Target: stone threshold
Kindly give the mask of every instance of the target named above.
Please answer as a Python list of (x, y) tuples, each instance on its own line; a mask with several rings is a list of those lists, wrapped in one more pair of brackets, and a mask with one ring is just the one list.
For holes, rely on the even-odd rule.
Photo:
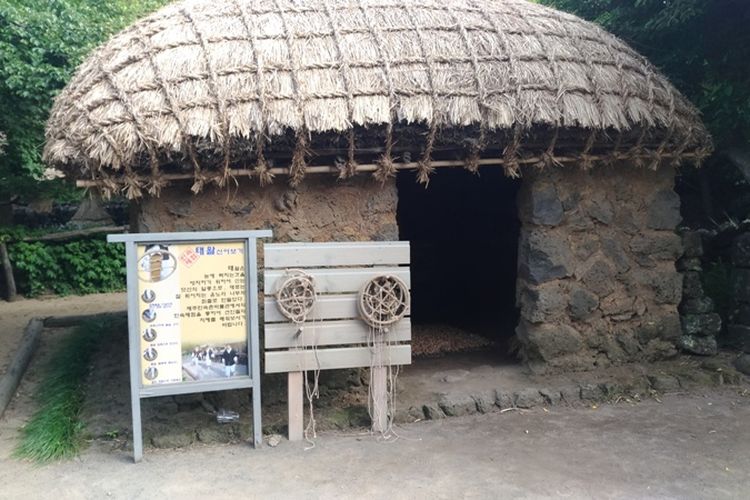
[(488, 413), (566, 405), (591, 405), (603, 403), (634, 402), (656, 398), (661, 394), (690, 391), (708, 387), (747, 384), (749, 380), (732, 366), (733, 353), (723, 352), (712, 358), (683, 356), (667, 361), (619, 366), (595, 371), (541, 376), (532, 374), (520, 364), (485, 364), (489, 357), (477, 355), (435, 360), (416, 360), (413, 367), (407, 367), (398, 379), (399, 392), (396, 401), (396, 423), (403, 423), (482, 413)]

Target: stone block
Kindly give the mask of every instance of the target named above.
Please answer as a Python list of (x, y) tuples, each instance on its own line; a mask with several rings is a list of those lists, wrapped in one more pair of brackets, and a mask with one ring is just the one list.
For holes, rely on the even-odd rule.
[(672, 358), (676, 356), (678, 352), (675, 346), (676, 342), (672, 341), (667, 341), (659, 339), (652, 339), (647, 345), (643, 347), (642, 353), (645, 360), (653, 362)]
[(568, 244), (548, 231), (533, 230), (522, 233), (519, 249), (519, 275), (534, 284), (539, 284), (572, 275), (573, 263), (573, 256)]
[(581, 279), (585, 286), (591, 291), (601, 297), (605, 297), (613, 291), (615, 286), (615, 272), (612, 266), (603, 259), (596, 259), (582, 274)]
[(531, 285), (523, 286), (520, 293), (519, 302), (522, 316), (531, 322), (538, 323), (545, 322), (557, 317), (565, 310), (567, 303), (567, 293), (559, 282), (553, 282), (535, 286)]
[(681, 314), (706, 314), (714, 311), (714, 304), (712, 299), (708, 297), (704, 297), (700, 298), (692, 298), (683, 300), (678, 309)]
[(618, 292), (612, 294), (601, 301), (599, 308), (604, 316), (626, 316), (629, 318), (635, 315), (635, 299), (629, 295), (623, 292)]
[(580, 262), (588, 260), (600, 247), (599, 238), (593, 233), (582, 233), (574, 239), (573, 246), (574, 257)]
[[(555, 185), (549, 182), (537, 181), (532, 183), (528, 191), (528, 199), (521, 202), (520, 207), (520, 216), (534, 224), (552, 226), (558, 225), (561, 221), (563, 217), (563, 206), (561, 200), (559, 199)], [(522, 213), (527, 210), (526, 214)]]
[(579, 286), (577, 286), (570, 291), (568, 305), (571, 318), (577, 321), (583, 320), (590, 316), (593, 311), (599, 306), (599, 300), (597, 296), (584, 288)]
[(732, 264), (737, 267), (750, 268), (750, 233), (744, 233), (736, 238), (733, 242), (731, 248), (730, 253)]
[(681, 316), (682, 330), (685, 335), (692, 336), (708, 336), (717, 335), (721, 330), (721, 317), (715, 313), (710, 313), (708, 314), (688, 314)]
[(577, 386), (567, 386), (569, 387), (564, 387), (560, 390), (561, 400), (566, 402), (568, 404), (572, 404), (580, 401), (580, 388)]
[(734, 360), (733, 364), (736, 369), (740, 372), (746, 375), (750, 375), (750, 354), (743, 354)]
[(594, 223), (592, 219), (585, 214), (580, 208), (566, 213), (565, 226), (572, 231), (576, 232), (587, 233), (592, 231), (594, 227)]
[(598, 384), (584, 384), (580, 386), (580, 399), (586, 401), (594, 402), (603, 400), (605, 395), (602, 386)]
[(647, 218), (647, 228), (659, 230), (674, 230), (681, 221), (680, 208), (680, 198), (671, 188), (658, 191), (651, 201), (648, 205)]
[(649, 343), (652, 339), (674, 340), (678, 339), (682, 334), (681, 324), (679, 315), (674, 311), (657, 316), (652, 316), (644, 319), (636, 329), (636, 335), (640, 343), (644, 345)]
[(654, 301), (658, 304), (671, 304), (676, 305), (681, 302), (683, 294), (683, 276), (675, 271), (665, 271), (663, 272), (656, 272), (652, 275), (651, 286), (654, 291)]
[(517, 327), (518, 339), (525, 348), (526, 354), (532, 359), (538, 359), (549, 361), (557, 357), (578, 352), (583, 348), (583, 344), (580, 333), (570, 326), (562, 324), (532, 324), (522, 320)]
[(630, 261), (620, 242), (614, 237), (601, 238), (601, 247), (604, 254), (607, 258), (609, 258), (614, 265), (617, 272), (622, 273), (626, 272), (630, 269), (631, 265)]
[(607, 199), (594, 199), (587, 204), (586, 211), (589, 216), (595, 220), (603, 224), (608, 225), (611, 223), (614, 217), (614, 210), (612, 205)]
[(436, 420), (445, 418), (446, 415), (443, 412), (436, 404), (428, 404), (423, 406), (424, 417), (428, 420)]
[(614, 382), (606, 382), (600, 385), (607, 400), (612, 400), (623, 394), (625, 391), (624, 387), (618, 383)]
[(560, 404), (562, 397), (560, 390), (556, 390), (545, 388), (538, 391), (548, 405), (552, 405), (552, 406)]
[(704, 292), (700, 273), (694, 272), (685, 272), (683, 275), (683, 298), (688, 299), (699, 299), (705, 296), (705, 292)]
[(658, 374), (656, 375), (647, 375), (648, 379), (653, 389), (661, 393), (674, 392), (679, 391), (681, 387), (678, 378), (674, 376), (665, 374)]
[(682, 234), (683, 254), (685, 257), (694, 258), (700, 258), (703, 254), (703, 250), (702, 237), (700, 233), (695, 231), (687, 231)]
[(682, 336), (678, 343), (678, 347), (682, 350), (689, 353), (698, 355), (709, 356), (717, 354), (718, 348), (716, 339), (712, 336), (705, 337), (689, 336)]
[(495, 402), (495, 393), (494, 389), (489, 391), (485, 391), (479, 392), (472, 394), (472, 398), (475, 402), (476, 408), (479, 413), (488, 413), (492, 411), (497, 409)]
[[(629, 329), (623, 329), (616, 332), (614, 336), (615, 340), (622, 350), (628, 357), (632, 358), (640, 352), (641, 347), (633, 331)], [(650, 340), (651, 336), (646, 341)]]
[(439, 408), (448, 416), (461, 416), (477, 413), (477, 406), (475, 401), (469, 394), (444, 394), (438, 402)]
[(683, 257), (677, 261), (676, 265), (676, 269), (681, 272), (689, 271), (698, 272), (702, 272), (702, 261), (698, 258), (693, 258)]
[(543, 397), (537, 389), (524, 389), (524, 390), (514, 393), (514, 398), (515, 406), (519, 408), (530, 408), (544, 404), (545, 402)]
[(581, 194), (577, 191), (572, 191), (574, 192), (569, 192), (563, 197), (562, 202), (564, 211), (568, 212), (577, 208), (578, 208), (581, 200)]
[(500, 410), (514, 407), (514, 399), (512, 394), (508, 392), (501, 390), (495, 390), (495, 404)]
[(659, 232), (660, 233), (642, 234), (638, 234), (631, 239), (629, 246), (634, 255), (638, 258), (641, 263), (655, 260), (676, 261), (682, 252), (682, 244), (679, 236), (673, 233), (669, 233)]

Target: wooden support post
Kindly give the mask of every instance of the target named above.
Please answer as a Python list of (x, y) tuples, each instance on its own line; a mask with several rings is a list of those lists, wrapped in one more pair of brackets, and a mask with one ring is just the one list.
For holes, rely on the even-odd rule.
[(304, 400), (304, 393), (303, 372), (288, 372), (288, 437), (289, 441), (299, 441), (303, 439), (303, 434), (304, 418), (303, 414)]
[(373, 367), (371, 392), (372, 396), (372, 406), (373, 411), (372, 420), (372, 430), (376, 433), (383, 433), (387, 430), (388, 424), (388, 416), (387, 379), (387, 367)]
[(10, 302), (15, 300), (17, 291), (14, 279), (12, 266), (10, 261), (5, 242), (0, 242), (0, 262), (2, 265), (5, 283), (6, 293), (6, 299)]

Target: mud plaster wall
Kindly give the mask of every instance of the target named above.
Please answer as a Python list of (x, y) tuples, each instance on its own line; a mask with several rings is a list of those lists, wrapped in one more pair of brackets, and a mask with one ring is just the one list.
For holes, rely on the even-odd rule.
[(163, 191), (159, 198), (146, 198), (133, 207), (131, 222), (138, 232), (273, 229), (275, 242), (307, 241), (398, 240), (398, 230), (396, 219), (397, 192), (394, 179), (383, 185), (365, 177), (344, 181), (310, 175), (296, 188), (290, 188), (284, 179), (277, 179), (272, 185), (261, 188), (256, 181), (240, 180), (238, 186), (207, 189), (194, 196), (186, 185), (177, 185)]
[(522, 353), (535, 370), (577, 370), (641, 360), (657, 360), (675, 355), (681, 329), (677, 307), (682, 297), (682, 276), (675, 270), (675, 261), (681, 254), (681, 238), (673, 231), (680, 221), (679, 198), (673, 190), (674, 170), (665, 166), (657, 171), (635, 168), (629, 164), (586, 171), (570, 168), (525, 172), (519, 200), (519, 214), (522, 224), (519, 246), (519, 273), (517, 297), (521, 318), (517, 331)]

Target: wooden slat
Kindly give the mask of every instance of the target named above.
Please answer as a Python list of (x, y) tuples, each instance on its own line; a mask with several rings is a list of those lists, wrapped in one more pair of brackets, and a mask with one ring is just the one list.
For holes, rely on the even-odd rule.
[[(340, 295), (322, 296), (318, 298), (312, 311), (307, 319), (308, 321), (319, 320), (358, 319), (360, 316), (357, 305), (357, 295), (353, 294), (344, 294)], [(264, 320), (266, 324), (270, 323), (289, 322), (289, 320), (281, 314), (277, 307), (275, 298), (270, 297), (266, 297), (264, 301)], [(407, 311), (407, 316), (410, 312), (411, 311)]]
[[(359, 316), (356, 303), (358, 297), (352, 293), (347, 295), (329, 296), (319, 297), (316, 302), (308, 320), (333, 319), (353, 319)], [(270, 297), (266, 297), (264, 301), (264, 313), (265, 323), (284, 322), (290, 321), (282, 315), (278, 309), (275, 298)]]
[(409, 242), (337, 242), (335, 243), (298, 243), (268, 244), (264, 245), (264, 265), (266, 269), (281, 268), (291, 268), (348, 266), (393, 265), (409, 264), (410, 260)]
[[(320, 294), (358, 292), (366, 282), (377, 276), (386, 275), (391, 275), (399, 278), (411, 287), (409, 267), (371, 267), (369, 268), (330, 268), (326, 269), (314, 268), (304, 270), (314, 279), (316, 292)], [(264, 275), (264, 293), (271, 295), (276, 293), (278, 280), (286, 275), (284, 268), (274, 270), (267, 270)]]
[[(371, 366), (371, 350), (367, 347), (318, 349), (317, 354), (311, 350), (297, 351), (279, 351), (265, 352), (265, 373), (273, 373), (290, 372), (315, 369), (319, 366), (321, 370), (346, 368), (367, 367)], [(403, 365), (411, 363), (411, 347), (407, 345), (388, 346), (384, 355), (384, 363), (392, 365)]]
[[(270, 324), (265, 327), (265, 349), (277, 349), (291, 347), (343, 345), (350, 344), (363, 344), (367, 342), (369, 328), (362, 320), (340, 320), (309, 323), (304, 327), (301, 335), (297, 335), (298, 327), (291, 323), (282, 323)], [(411, 323), (410, 318), (405, 318), (390, 328), (386, 338), (392, 342), (401, 342), (411, 340)]]

